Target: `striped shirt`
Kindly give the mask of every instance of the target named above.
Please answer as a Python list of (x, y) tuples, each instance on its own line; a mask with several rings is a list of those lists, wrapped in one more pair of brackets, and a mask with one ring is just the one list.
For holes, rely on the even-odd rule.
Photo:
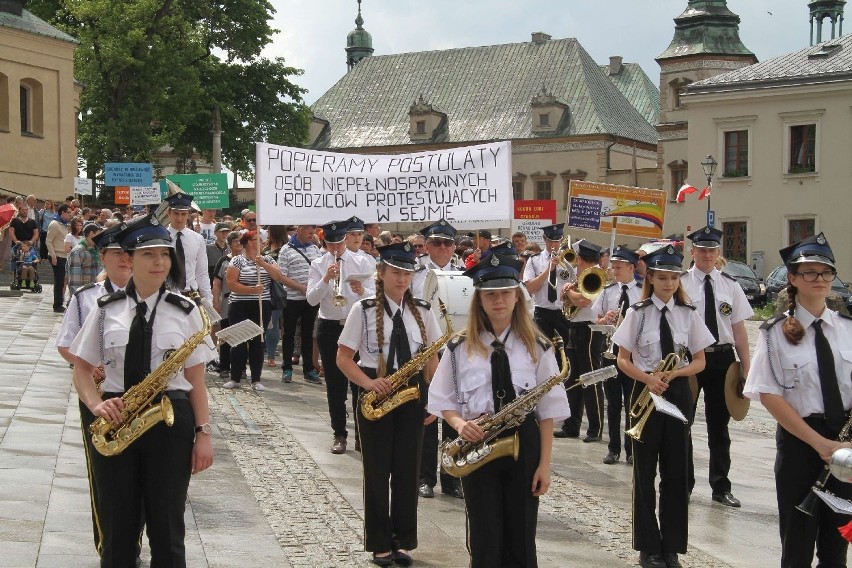
[[(231, 261), (230, 266), (239, 271), (238, 283), (248, 286), (256, 286), (258, 283), (258, 268), (255, 262), (246, 258), (243, 254), (235, 257)], [(262, 300), (270, 300), (270, 295), (269, 286), (271, 278), (267, 271), (261, 267), (260, 272), (260, 282), (263, 286)], [(229, 302), (244, 301), (258, 301), (258, 294), (242, 294), (232, 291), (229, 297)], [(272, 258), (267, 255), (263, 259), (269, 263), (274, 262)]]
[[(321, 257), (322, 254), (318, 247), (312, 244), (300, 249), (298, 251), (286, 243), (280, 250), (278, 260), (278, 265), (284, 275), (306, 286), (308, 285), (310, 269), (310, 263), (314, 260)], [(306, 300), (306, 296), (304, 292), (289, 287), (284, 285), (287, 295), (288, 300)]]

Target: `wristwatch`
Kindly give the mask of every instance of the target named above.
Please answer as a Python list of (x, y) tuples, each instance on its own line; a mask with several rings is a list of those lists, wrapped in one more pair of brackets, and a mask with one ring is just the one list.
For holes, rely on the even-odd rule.
[(208, 435), (212, 434), (212, 429), (210, 424), (209, 423), (205, 423), (195, 427), (195, 433), (202, 433)]

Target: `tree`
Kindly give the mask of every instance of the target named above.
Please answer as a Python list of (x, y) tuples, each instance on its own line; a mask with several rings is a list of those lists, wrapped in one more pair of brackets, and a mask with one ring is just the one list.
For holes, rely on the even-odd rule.
[(301, 100), (304, 90), (289, 80), (302, 72), (286, 65), (282, 59), (266, 59), (259, 56), (275, 32), (268, 24), (275, 9), (266, 0), (56, 0), (37, 0), (27, 5), (30, 10), (79, 39), (74, 72), (83, 85), (79, 139), (80, 153), (90, 171), (100, 171), (107, 161), (148, 161), (152, 152), (168, 144), (184, 155), (196, 151), (208, 156), (211, 150), (211, 111), (219, 107), (223, 126), (223, 163), (243, 177), (251, 177), (255, 141), (297, 145), (306, 138), (310, 112)]

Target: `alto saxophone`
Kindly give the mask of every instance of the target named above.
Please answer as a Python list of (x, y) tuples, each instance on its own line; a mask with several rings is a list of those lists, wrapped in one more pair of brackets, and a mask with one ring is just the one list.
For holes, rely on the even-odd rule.
[(494, 440), (506, 430), (520, 426), (545, 394), (565, 380), (569, 376), (570, 366), (566, 357), (562, 338), (557, 335), (554, 339), (554, 346), (560, 352), (561, 364), (561, 371), (509, 403), (494, 415), (484, 415), (475, 421), (485, 432), (485, 438), (480, 442), (470, 442), (459, 437), (442, 445), (442, 464), (446, 472), (455, 477), (464, 477), (491, 461), (504, 456), (511, 456), (517, 461), (519, 453), (519, 440), (517, 431), (511, 436)]
[(389, 394), (383, 396), (373, 391), (368, 391), (362, 394), (360, 402), (363, 416), (370, 420), (378, 420), (402, 404), (420, 398), (419, 385), (408, 386), (408, 380), (425, 366), (426, 362), (442, 348), (449, 340), (453, 334), (452, 324), (443, 301), (439, 301), (440, 312), (447, 324), (447, 331), (437, 341), (427, 348), (421, 351), (390, 376), (385, 378), (391, 383), (391, 390)]
[(119, 454), (154, 426), (161, 421), (171, 428), (174, 422), (174, 413), (170, 399), (164, 394), (158, 403), (154, 402), (155, 398), (166, 390), (172, 377), (178, 372), (195, 349), (210, 334), (211, 324), (197, 292), (193, 292), (191, 297), (197, 305), (202, 319), (202, 329), (190, 336), (185, 343), (139, 383), (133, 386), (122, 395), (124, 406), (120, 422), (113, 423), (100, 416), (91, 424), (92, 443), (97, 451), (104, 456), (114, 456)]

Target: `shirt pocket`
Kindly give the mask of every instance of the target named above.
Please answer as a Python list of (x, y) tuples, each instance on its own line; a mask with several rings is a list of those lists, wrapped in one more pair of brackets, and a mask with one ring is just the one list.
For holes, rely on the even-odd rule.
[(852, 382), (852, 351), (840, 351), (841, 361), (841, 377), (839, 377), (839, 384), (841, 385), (848, 380)]
[[(818, 376), (818, 371), (811, 353), (798, 352), (794, 350), (791, 352), (782, 350), (779, 355), (781, 370), (783, 376), (781, 381), (784, 386), (789, 387), (797, 386), (797, 384), (806, 381), (810, 375)], [(819, 385), (818, 380), (815, 384)]]
[(419, 326), (415, 325), (413, 329), (406, 329), (409, 342), (412, 347), (412, 355), (415, 356), (417, 355), (417, 351), (424, 342), (420, 331)]
[(637, 343), (635, 356), (644, 363), (646, 368), (654, 368), (659, 361), (657, 357), (659, 350), (653, 347), (660, 343), (660, 333), (658, 329), (653, 331), (644, 331), (638, 339)]
[(118, 359), (123, 360), (129, 339), (129, 329), (125, 328), (118, 328), (105, 330), (103, 336), (103, 352), (105, 360), (104, 364), (115, 367)]
[(516, 394), (520, 395), (533, 389), (537, 385), (536, 376), (533, 370), (521, 369), (523, 370), (512, 370), (512, 381), (515, 388)]
[[(162, 352), (162, 360), (165, 361), (171, 354), (182, 346), (185, 342), (185, 337), (180, 333), (176, 331), (158, 331), (154, 338), (154, 342), (158, 356)], [(159, 362), (152, 362), (152, 368), (156, 366)]]

